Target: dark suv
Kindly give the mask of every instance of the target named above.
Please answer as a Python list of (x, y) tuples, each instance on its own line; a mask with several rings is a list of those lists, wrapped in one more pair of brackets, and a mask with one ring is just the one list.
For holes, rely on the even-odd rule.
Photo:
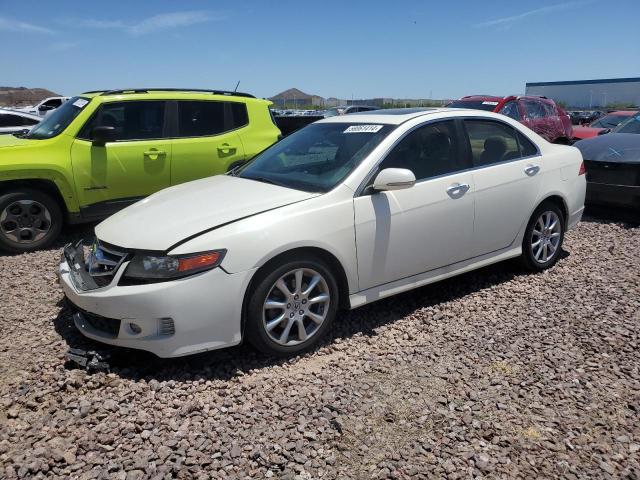
[(568, 114), (552, 100), (541, 96), (512, 96), (502, 97), (482, 95), (464, 96), (448, 104), (447, 107), (456, 108), (467, 108), (485, 110), (504, 114), (522, 123), (552, 143), (569, 144), (573, 135), (571, 121)]

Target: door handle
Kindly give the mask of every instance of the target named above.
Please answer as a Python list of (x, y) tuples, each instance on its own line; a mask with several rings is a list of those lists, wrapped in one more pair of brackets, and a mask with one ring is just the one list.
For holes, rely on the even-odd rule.
[(166, 153), (166, 152), (159, 150), (153, 149), (146, 151), (142, 154), (152, 160), (156, 160), (159, 156), (167, 154)]
[(225, 144), (222, 144), (217, 148), (219, 153), (222, 154), (227, 155), (236, 151), (236, 148), (228, 144), (224, 143)]
[(470, 185), (465, 183), (461, 184), (459, 183), (455, 183), (448, 187), (446, 191), (449, 196), (454, 199), (460, 198), (470, 189)]
[(539, 166), (530, 164), (524, 169), (524, 173), (529, 176), (531, 177), (535, 175), (539, 172), (540, 168)]

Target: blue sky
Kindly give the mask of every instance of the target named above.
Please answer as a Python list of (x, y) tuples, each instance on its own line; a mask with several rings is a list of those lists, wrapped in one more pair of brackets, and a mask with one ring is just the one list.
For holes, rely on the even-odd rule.
[(293, 86), (308, 93), (345, 98), (379, 97), (452, 98), (472, 93), (505, 94), (523, 92), (525, 82), (640, 76), (640, 0), (458, 1), (361, 1), (357, 0), (289, 1), (207, 1), (203, 0), (107, 2), (0, 0), (0, 86), (44, 87), (69, 96), (89, 89), (149, 86), (195, 87), (232, 89), (240, 79), (240, 90), (268, 97)]

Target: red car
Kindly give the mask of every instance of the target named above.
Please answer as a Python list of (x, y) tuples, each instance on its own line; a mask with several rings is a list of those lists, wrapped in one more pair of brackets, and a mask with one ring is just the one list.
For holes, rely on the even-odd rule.
[(612, 129), (616, 127), (621, 123), (631, 117), (640, 113), (637, 111), (613, 111), (597, 119), (587, 126), (577, 126), (573, 128), (573, 139), (578, 140), (595, 137), (601, 132), (608, 129)]
[(539, 96), (511, 96), (503, 97), (479, 95), (463, 97), (448, 104), (447, 107), (480, 109), (504, 114), (522, 123), (549, 141), (554, 143), (569, 144), (573, 136), (573, 129), (569, 115), (551, 99)]

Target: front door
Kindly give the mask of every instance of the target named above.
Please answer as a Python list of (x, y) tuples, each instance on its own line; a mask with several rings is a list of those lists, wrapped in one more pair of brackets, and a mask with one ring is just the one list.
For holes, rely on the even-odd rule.
[(472, 255), (477, 256), (494, 252), (511, 246), (519, 231), (528, 220), (532, 208), (535, 204), (540, 186), (540, 171), (542, 167), (537, 149), (524, 135), (506, 123), (488, 119), (469, 119), (464, 121), (473, 158), (474, 167), (473, 176), (475, 187), (475, 223)]
[(238, 132), (242, 127), (247, 125), (248, 121), (245, 104), (240, 102), (204, 101), (177, 101), (177, 135), (173, 141), (172, 156), (171, 184), (177, 184), (218, 174), (226, 173), (229, 169), (245, 160), (244, 148)]
[[(166, 102), (162, 101), (127, 101), (104, 103), (81, 130), (70, 149), (77, 193), (81, 207), (81, 213), (88, 218), (106, 216), (138, 200), (170, 185), (171, 141), (165, 137), (165, 118)], [(92, 145), (91, 132), (96, 126), (108, 126), (114, 128), (114, 141), (102, 146)]]
[(378, 168), (408, 168), (415, 174), (417, 181), (413, 187), (403, 190), (379, 192), (364, 191), (364, 195), (354, 198), (355, 222), (359, 285), (362, 290), (456, 263), (470, 257), (474, 218), (474, 190), (473, 179), (464, 150), (459, 149), (457, 130), (454, 121), (443, 121), (422, 125), (404, 137), (382, 162)]

